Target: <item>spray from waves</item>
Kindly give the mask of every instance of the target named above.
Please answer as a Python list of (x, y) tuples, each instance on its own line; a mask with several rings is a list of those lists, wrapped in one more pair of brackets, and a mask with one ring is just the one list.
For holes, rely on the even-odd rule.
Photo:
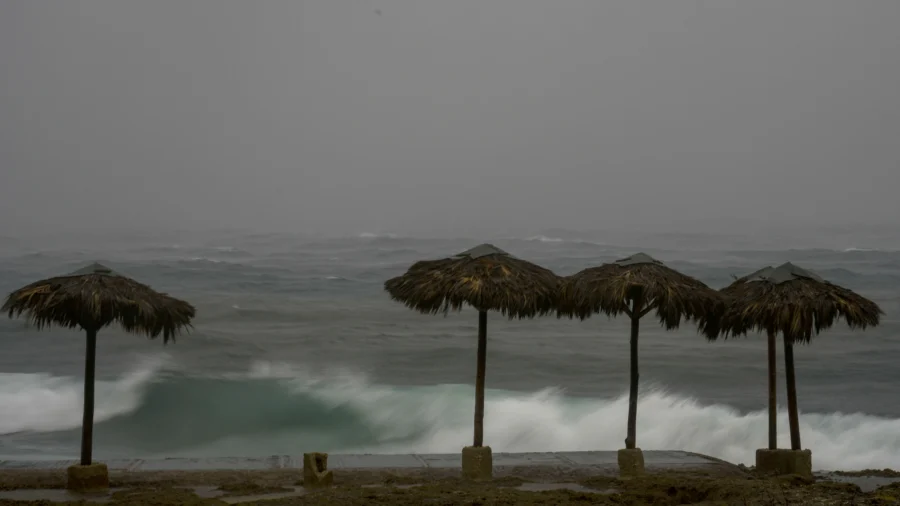
[[(26, 431), (46, 432), (80, 427), (83, 407), (83, 383), (81, 378), (57, 377), (42, 373), (32, 374), (0, 373), (0, 406), (4, 407), (0, 422), (0, 435)], [(145, 359), (135, 370), (116, 381), (98, 381), (95, 385), (96, 396), (99, 400), (95, 409), (95, 420), (100, 421), (138, 409), (141, 400), (139, 394), (142, 388), (154, 379), (163, 368), (163, 358)]]
[(530, 237), (524, 240), (528, 241), (548, 243), (561, 243), (565, 240), (561, 238), (550, 237), (539, 235)]
[[(258, 363), (247, 373), (210, 377), (193, 376), (161, 368), (160, 362), (148, 362), (116, 382), (99, 382), (95, 438), (98, 455), (104, 458), (119, 456), (164, 457), (259, 456), (297, 452), (304, 448), (343, 453), (456, 452), (471, 439), (472, 386), (444, 385), (421, 387), (393, 387), (374, 385), (361, 376), (350, 372), (323, 374), (284, 365)], [(494, 390), (487, 393), (485, 440), (497, 451), (546, 451), (615, 450), (622, 446), (627, 399), (572, 399), (554, 388), (526, 394)], [(741, 413), (725, 405), (701, 405), (697, 401), (657, 390), (648, 390), (639, 401), (638, 438), (643, 449), (683, 449), (711, 455), (733, 462), (751, 463), (755, 450), (766, 445), (766, 412)], [(76, 453), (81, 412), (81, 383), (75, 379), (28, 374), (3, 374), (0, 389), (0, 404), (6, 408), (0, 422), (0, 442), (18, 432), (7, 447), (33, 450), (42, 443), (57, 450), (62, 444)], [(814, 464), (820, 469), (900, 468), (900, 421), (859, 414), (802, 414), (801, 427), (805, 445), (815, 453)], [(786, 412), (779, 413), (780, 446), (788, 446)]]
[(363, 232), (358, 234), (358, 238), (363, 239), (397, 239), (400, 237), (396, 234), (392, 233), (379, 233), (367, 232)]

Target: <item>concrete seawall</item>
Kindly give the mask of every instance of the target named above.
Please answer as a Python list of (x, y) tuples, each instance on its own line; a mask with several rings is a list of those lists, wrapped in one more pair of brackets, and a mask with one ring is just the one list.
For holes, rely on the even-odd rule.
[[(111, 470), (124, 471), (188, 471), (302, 469), (302, 454), (292, 455), (281, 455), (259, 458), (211, 458), (117, 459), (103, 460)], [(616, 451), (587, 451), (583, 452), (513, 453), (493, 453), (494, 468), (537, 467), (550, 467), (562, 469), (595, 469), (599, 471), (613, 471), (618, 468)], [(461, 467), (461, 455), (457, 454), (329, 454), (328, 469), (449, 469)], [(683, 451), (644, 451), (646, 468), (670, 469), (737, 468), (733, 465), (712, 457)], [(63, 469), (78, 462), (74, 460), (0, 460), (0, 470), (44, 470)]]

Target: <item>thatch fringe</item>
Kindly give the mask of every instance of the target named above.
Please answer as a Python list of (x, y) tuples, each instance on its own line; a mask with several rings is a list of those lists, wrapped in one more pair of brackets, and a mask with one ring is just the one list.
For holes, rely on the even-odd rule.
[(559, 277), (551, 271), (530, 262), (517, 258), (489, 245), (483, 245), (481, 254), (464, 253), (451, 258), (415, 262), (403, 275), (387, 280), (383, 286), (393, 299), (417, 311), (428, 314), (446, 313), (451, 310), (458, 311), (466, 304), (480, 311), (496, 311), (510, 318), (525, 318), (554, 312), (557, 304)]
[(573, 318), (585, 319), (596, 313), (602, 313), (611, 317), (624, 313), (630, 315), (630, 303), (640, 291), (644, 300), (643, 312), (654, 311), (661, 324), (670, 330), (679, 327), (682, 319), (699, 321), (713, 318), (724, 309), (723, 299), (719, 293), (695, 278), (683, 274), (648, 257), (648, 262), (629, 263), (625, 260), (586, 269), (562, 279), (558, 315)]
[(126, 277), (107, 271), (55, 277), (35, 282), (10, 293), (0, 311), (5, 312), (11, 317), (23, 315), (38, 328), (56, 325), (68, 328), (77, 328), (99, 330), (115, 322), (119, 323), (127, 332), (143, 334), (153, 338), (163, 335), (164, 343), (173, 340), (180, 331), (189, 328), (191, 319), (195, 316), (195, 308), (190, 304), (163, 293), (156, 292), (148, 286)]
[(794, 342), (809, 343), (812, 337), (829, 328), (842, 319), (852, 328), (865, 328), (878, 325), (883, 312), (876, 303), (850, 290), (823, 280), (811, 273), (807, 275), (797, 275), (787, 280), (778, 280), (767, 276), (779, 276), (779, 271), (807, 273), (789, 264), (776, 269), (768, 268), (740, 278), (721, 291), (729, 302), (720, 320), (705, 325), (701, 330), (708, 338), (712, 339), (743, 335), (751, 331), (775, 332)]

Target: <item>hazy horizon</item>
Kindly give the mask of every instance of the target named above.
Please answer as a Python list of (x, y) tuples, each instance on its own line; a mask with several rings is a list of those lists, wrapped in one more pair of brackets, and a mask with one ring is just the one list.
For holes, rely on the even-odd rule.
[(421, 236), (525, 237), (557, 230), (602, 234), (716, 233), (792, 235), (792, 229), (814, 234), (856, 228), (862, 243), (886, 242), (900, 248), (900, 31), (900, 2), (819, 0), (612, 1), (463, 0), (241, 1), (9, 0), (0, 17), (0, 64), (5, 71), (0, 103), (1, 236), (158, 231), (236, 230), (334, 236), (371, 232)]

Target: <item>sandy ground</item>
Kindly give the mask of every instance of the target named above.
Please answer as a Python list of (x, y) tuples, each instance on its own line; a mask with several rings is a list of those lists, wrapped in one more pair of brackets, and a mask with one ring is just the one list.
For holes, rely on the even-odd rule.
[(335, 474), (335, 487), (322, 490), (303, 490), (300, 470), (232, 471), (159, 471), (111, 472), (112, 494), (98, 497), (65, 496), (65, 471), (11, 470), (0, 471), (0, 489), (26, 500), (0, 499), (0, 504), (61, 504), (40, 499), (66, 500), (68, 504), (86, 504), (157, 505), (199, 505), (256, 504), (275, 506), (284, 504), (359, 505), (517, 505), (540, 504), (674, 505), (687, 504), (782, 505), (900, 505), (900, 481), (865, 494), (854, 484), (806, 480), (797, 477), (765, 478), (738, 469), (651, 473), (643, 477), (627, 479), (556, 468), (530, 467), (496, 469), (494, 481), (485, 485), (460, 481), (458, 470), (342, 470)]

